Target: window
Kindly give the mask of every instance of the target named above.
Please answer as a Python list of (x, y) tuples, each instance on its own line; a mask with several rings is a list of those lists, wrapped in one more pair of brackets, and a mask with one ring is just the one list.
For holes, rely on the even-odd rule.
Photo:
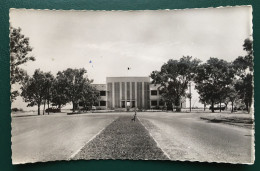
[(151, 106), (157, 106), (157, 101), (153, 100), (152, 102), (151, 100)]
[(121, 104), (122, 108), (125, 108), (125, 101), (122, 101)]
[(106, 101), (100, 101), (100, 106), (106, 106)]
[(136, 107), (135, 106), (135, 101), (132, 101), (132, 108)]
[(100, 91), (100, 96), (106, 96), (106, 91)]
[(162, 100), (159, 101), (159, 106), (164, 106), (164, 101)]
[(157, 94), (157, 90), (151, 90), (151, 94), (152, 96), (156, 96)]

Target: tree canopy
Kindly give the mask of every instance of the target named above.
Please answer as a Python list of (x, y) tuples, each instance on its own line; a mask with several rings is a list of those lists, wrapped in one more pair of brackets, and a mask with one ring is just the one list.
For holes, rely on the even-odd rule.
[(37, 105), (38, 107), (38, 115), (40, 115), (40, 107), (43, 102), (44, 98), (47, 98), (46, 94), (48, 94), (48, 89), (50, 82), (53, 78), (53, 77), (50, 72), (46, 73), (45, 73), (39, 69), (36, 69), (32, 77), (28, 78), (28, 81), (24, 82), (22, 88), (21, 86), (22, 91), (21, 96), (24, 98), (25, 102), (28, 102), (28, 106), (33, 106)]
[(228, 62), (217, 58), (211, 58), (205, 63), (199, 66), (194, 80), (196, 84), (195, 88), (197, 89), (201, 99), (205, 102), (210, 102), (212, 107), (212, 112), (214, 112), (214, 104), (218, 102), (220, 103), (224, 102), (227, 106), (228, 102), (231, 102), (232, 106), (232, 113), (235, 100), (241, 99), (245, 103), (248, 113), (252, 102), (253, 92), (253, 59), (252, 40), (246, 38), (243, 45), (243, 49), (247, 51), (247, 56), (240, 56), (232, 62)]
[(252, 106), (253, 92), (253, 44), (252, 40), (248, 38), (249, 39), (245, 39), (243, 46), (243, 48), (247, 53), (247, 55), (243, 57), (241, 56), (236, 59), (233, 63), (233, 67), (237, 70), (237, 80), (235, 85), (234, 85), (240, 99), (242, 99), (246, 106), (247, 111), (250, 112), (251, 104)]
[[(87, 97), (86, 93), (94, 93), (93, 89), (94, 88), (89, 85), (94, 81), (88, 79), (85, 75), (87, 72), (84, 68), (78, 69), (73, 69), (69, 68), (65, 70), (57, 73), (57, 79), (60, 85), (62, 85), (63, 90), (62, 90), (65, 96), (65, 98), (61, 100), (64, 102), (66, 101), (68, 102), (72, 102), (73, 106), (73, 112), (75, 112), (80, 101), (92, 101), (92, 95), (94, 94), (89, 94)], [(87, 98), (90, 97), (91, 97), (91, 98)]]
[(229, 63), (224, 60), (216, 58), (210, 58), (206, 63), (202, 64), (198, 67), (196, 76), (194, 78), (195, 83), (196, 83), (195, 87), (198, 91), (199, 94), (204, 101), (210, 101), (211, 103), (212, 108), (211, 108), (213, 113), (214, 111), (214, 104), (219, 101), (221, 103), (224, 98), (227, 91), (228, 85), (232, 83), (232, 79), (234, 76), (234, 71), (231, 66), (231, 63)]
[(196, 71), (196, 69), (198, 66), (200, 62), (200, 60), (196, 59), (192, 59), (191, 55), (186, 57), (185, 56), (177, 60), (170, 59), (167, 63), (163, 64), (160, 71), (153, 71), (150, 76), (152, 79), (152, 83), (155, 84), (160, 84), (160, 86), (159, 90), (160, 90), (165, 102), (169, 105), (174, 104), (176, 111), (180, 111), (181, 109), (180, 105), (181, 101), (181, 97), (185, 96), (189, 81), (191, 81), (195, 75)]
[[(11, 84), (19, 83), (20, 84), (27, 78), (27, 74), (25, 70), (21, 69), (20, 66), (21, 65), (29, 61), (33, 61), (36, 59), (32, 56), (28, 54), (32, 51), (32, 47), (29, 44), (29, 38), (24, 36), (21, 32), (21, 28), (15, 29), (17, 28), (10, 27), (10, 74), (11, 78), (10, 79)], [(12, 101), (16, 99), (16, 98), (19, 94), (20, 93), (16, 90), (11, 92), (11, 99)]]

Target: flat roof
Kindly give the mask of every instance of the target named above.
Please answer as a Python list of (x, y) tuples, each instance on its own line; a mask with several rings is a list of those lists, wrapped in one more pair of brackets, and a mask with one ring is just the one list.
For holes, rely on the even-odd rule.
[(128, 77), (124, 76), (119, 77), (121, 76), (117, 77), (106, 77), (106, 80), (107, 84), (109, 82), (150, 82), (150, 77), (146, 76), (147, 77), (137, 76), (126, 76)]

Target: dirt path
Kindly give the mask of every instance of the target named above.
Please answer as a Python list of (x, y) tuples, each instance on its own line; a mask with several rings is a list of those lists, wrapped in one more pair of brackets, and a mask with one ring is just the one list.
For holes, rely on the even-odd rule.
[(121, 116), (104, 129), (97, 137), (84, 146), (81, 150), (73, 159), (135, 159), (133, 160), (144, 159), (153, 160), (155, 159), (168, 160), (167, 156), (163, 152), (157, 145), (153, 138), (151, 137), (149, 133), (145, 128), (139, 121), (138, 119), (134, 122), (131, 121), (132, 116)]

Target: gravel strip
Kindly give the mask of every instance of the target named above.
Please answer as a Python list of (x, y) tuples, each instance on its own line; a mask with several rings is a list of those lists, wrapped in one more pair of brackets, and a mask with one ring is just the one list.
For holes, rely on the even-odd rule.
[(131, 121), (132, 116), (121, 116), (113, 122), (105, 129), (95, 138), (83, 147), (81, 150), (73, 159), (126, 159), (139, 160), (137, 159), (146, 160), (169, 160), (164, 154), (162, 150), (158, 147), (156, 143), (153, 139), (149, 134), (149, 133), (139, 121), (137, 118), (135, 122)]

